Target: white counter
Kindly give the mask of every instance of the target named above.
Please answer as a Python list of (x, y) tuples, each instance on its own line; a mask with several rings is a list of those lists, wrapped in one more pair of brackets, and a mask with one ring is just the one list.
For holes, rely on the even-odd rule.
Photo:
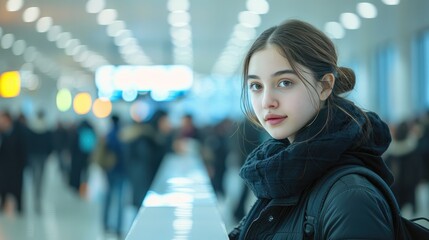
[(165, 158), (150, 190), (145, 198), (136, 218), (125, 240), (139, 240), (143, 239), (168, 240), (172, 239), (177, 240), (211, 240), (209, 239), (219, 240), (228, 239), (227, 233), (217, 205), (217, 200), (205, 168), (200, 159), (195, 157), (171, 155)]

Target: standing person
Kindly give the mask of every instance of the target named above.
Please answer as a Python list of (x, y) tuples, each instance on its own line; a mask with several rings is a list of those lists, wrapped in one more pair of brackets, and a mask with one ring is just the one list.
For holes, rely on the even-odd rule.
[(225, 198), (224, 178), (227, 166), (227, 157), (230, 151), (231, 141), (232, 129), (233, 122), (229, 119), (225, 118), (219, 123), (214, 127), (214, 131), (212, 135), (213, 139), (211, 143), (213, 151), (214, 158), (213, 165), (213, 170), (214, 170), (212, 182), (214, 190), (218, 197)]
[(7, 193), (13, 196), (16, 203), (16, 210), (20, 215), (23, 211), (22, 206), (22, 196), (23, 176), (24, 168), (26, 163), (27, 155), (26, 147), (24, 139), (23, 125), (13, 121), (12, 117), (9, 112), (4, 111), (0, 111), (0, 211), (5, 209)]
[(86, 185), (88, 178), (89, 156), (95, 148), (96, 142), (96, 135), (95, 131), (93, 127), (88, 120), (84, 119), (80, 123), (75, 130), (73, 134), (71, 145), (71, 162), (69, 180), (70, 186), (83, 197), (85, 197), (86, 191)]
[(190, 114), (186, 114), (182, 117), (180, 125), (176, 131), (173, 142), (173, 148), (176, 153), (183, 154), (200, 154), (201, 150), (202, 136), (199, 128), (195, 125), (194, 117)]
[[(125, 173), (122, 149), (122, 144), (119, 139), (120, 123), (120, 118), (116, 115), (111, 115), (111, 127), (109, 131), (106, 136), (105, 142), (107, 151), (111, 151), (114, 156), (115, 161), (113, 165), (108, 169), (104, 169), (106, 174), (108, 183), (106, 197), (104, 206), (103, 219), (104, 229), (106, 233), (112, 232), (120, 237), (122, 233), (122, 225), (123, 193), (123, 189), (125, 178)], [(112, 229), (109, 225), (110, 219), (113, 214), (110, 214), (112, 205), (111, 204), (112, 202), (116, 202), (116, 207), (117, 213), (115, 221), (116, 223)]]
[(389, 147), (383, 156), (387, 164), (392, 170), (395, 178), (395, 182), (392, 186), (392, 190), (398, 202), (399, 207), (403, 208), (406, 203), (411, 204), (413, 214), (415, 214), (417, 210), (416, 201), (416, 190), (418, 185), (421, 180), (422, 162), (420, 153), (418, 147), (419, 136), (413, 133), (410, 124), (406, 121), (400, 123), (392, 134), (392, 141)]
[(52, 134), (50, 129), (46, 120), (44, 111), (39, 110), (36, 115), (36, 119), (30, 122), (29, 127), (30, 131), (27, 139), (28, 153), (29, 163), (29, 167), (31, 171), (33, 180), (32, 182), (34, 186), (35, 199), (35, 210), (37, 214), (41, 213), (42, 194), (42, 190), (44, 174), (44, 169), (48, 158), (53, 149)]
[[(355, 82), (355, 75), (351, 69), (337, 66), (337, 55), (333, 43), (327, 36), (310, 24), (297, 20), (291, 20), (265, 30), (253, 43), (244, 60), (242, 92), (242, 102), (246, 114), (254, 123), (264, 128), (272, 138), (261, 143), (247, 158), (240, 171), (240, 175), (256, 196), (257, 200), (247, 215), (229, 235), (230, 239), (302, 239), (304, 235), (303, 223), (298, 220), (304, 213), (306, 207), (302, 205), (313, 184), (333, 168), (352, 165), (358, 165), (368, 168), (380, 176), (389, 186), (393, 181), (393, 176), (380, 156), (389, 146), (391, 139), (388, 127), (375, 113), (364, 111), (339, 95), (353, 89)], [(356, 174), (350, 174), (337, 181), (329, 192), (316, 227), (322, 239), (394, 239), (393, 217), (387, 201), (378, 189), (364, 177)]]
[(68, 175), (70, 166), (70, 159), (69, 148), (70, 142), (69, 131), (63, 122), (59, 121), (58, 120), (57, 125), (52, 134), (53, 140), (53, 149), (56, 155), (59, 165), (59, 169), (64, 180), (68, 179)]
[(154, 179), (165, 154), (171, 151), (171, 140), (168, 120), (166, 112), (160, 110), (155, 112), (150, 121), (142, 123), (135, 123), (122, 129), (121, 134), (121, 139), (124, 143), (124, 158), (127, 171), (127, 176), (129, 177), (132, 190), (133, 199), (132, 200), (133, 205), (138, 211)]

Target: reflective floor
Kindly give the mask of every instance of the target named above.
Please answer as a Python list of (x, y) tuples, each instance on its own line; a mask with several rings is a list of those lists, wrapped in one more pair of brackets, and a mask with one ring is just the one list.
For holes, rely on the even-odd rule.
[[(44, 190), (42, 196), (41, 214), (37, 214), (34, 209), (34, 204), (33, 189), (30, 176), (26, 173), (24, 179), (23, 201), (24, 209), (24, 215), (18, 215), (12, 210), (14, 209), (13, 202), (6, 207), (6, 211), (0, 214), (0, 240), (13, 240), (17, 239), (24, 240), (28, 239), (43, 240), (56, 240), (60, 239), (65, 240), (74, 239), (89, 240), (118, 239), (103, 233), (101, 222), (101, 201), (104, 189), (104, 179), (101, 171), (94, 166), (90, 167), (90, 175), (86, 197), (82, 197), (70, 189), (62, 178), (58, 169), (57, 162), (53, 156), (48, 161), (45, 167)], [(132, 216), (131, 215), (126, 218), (127, 228), (131, 224)]]
[[(45, 171), (41, 213), (38, 215), (34, 209), (34, 204), (33, 187), (29, 173), (26, 173), (24, 178), (23, 201), (24, 214), (19, 215), (14, 212), (15, 207), (13, 201), (8, 201), (5, 212), (0, 212), (0, 240), (59, 240), (57, 239), (66, 240), (115, 240), (124, 239), (137, 213), (137, 209), (134, 209), (131, 205), (129, 185), (125, 188), (125, 204), (123, 212), (123, 237), (119, 238), (117, 236), (103, 232), (102, 225), (102, 200), (104, 196), (106, 183), (102, 171), (95, 165), (90, 167), (87, 192), (84, 198), (70, 189), (60, 174), (57, 162), (55, 156), (49, 158), (45, 167)], [(219, 202), (219, 208), (220, 212), (229, 211), (223, 202)], [(227, 214), (224, 221), (229, 223), (229, 230), (235, 223), (231, 220), (227, 220), (228, 216)]]
[[(104, 177), (100, 169), (95, 166), (90, 166), (90, 174), (86, 198), (82, 198), (69, 189), (59, 174), (57, 163), (53, 156), (47, 163), (45, 171), (44, 192), (41, 215), (36, 214), (33, 207), (34, 201), (31, 193), (33, 191), (29, 176), (25, 176), (24, 189), (24, 209), (25, 213), (22, 215), (16, 215), (13, 210), (14, 206), (9, 204), (5, 212), (0, 213), (0, 240), (29, 240), (33, 239), (38, 240), (73, 240), (77, 239), (82, 240), (113, 240), (119, 238), (103, 233), (101, 225), (101, 202), (105, 187)], [(225, 177), (226, 195), (228, 197), (219, 200), (219, 208), (225, 223), (227, 230), (231, 230), (235, 223), (231, 215), (232, 207), (239, 198), (237, 189), (242, 187), (238, 174), (238, 168), (230, 167)], [(429, 217), (429, 185), (423, 184), (418, 187), (418, 213), (415, 215)], [(137, 211), (130, 206), (125, 206), (124, 211), (124, 236), (129, 229)], [(413, 217), (411, 213), (411, 208), (405, 207), (402, 214), (407, 217)], [(248, 201), (248, 208), (253, 203), (253, 196)]]

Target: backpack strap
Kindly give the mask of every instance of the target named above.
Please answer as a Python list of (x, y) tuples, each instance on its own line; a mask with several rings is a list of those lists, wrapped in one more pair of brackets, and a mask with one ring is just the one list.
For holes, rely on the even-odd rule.
[(398, 226), (400, 219), (400, 209), (390, 188), (382, 178), (372, 171), (365, 167), (356, 165), (350, 165), (337, 168), (334, 169), (320, 178), (310, 190), (309, 195), (307, 195), (307, 200), (305, 214), (305, 218), (303, 227), (304, 233), (304, 239), (318, 239), (321, 237), (316, 237), (317, 230), (320, 230), (319, 221), (322, 208), (330, 190), (331, 190), (334, 184), (341, 178), (350, 174), (357, 174), (363, 176), (375, 186), (382, 193), (389, 205), (392, 212), (393, 222), (395, 229), (395, 235), (397, 235), (399, 230), (396, 226)]

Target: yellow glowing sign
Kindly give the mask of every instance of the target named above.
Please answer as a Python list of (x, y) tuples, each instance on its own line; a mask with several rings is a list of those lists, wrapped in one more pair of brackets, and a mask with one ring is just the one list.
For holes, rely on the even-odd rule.
[(74, 97), (73, 106), (74, 110), (77, 114), (82, 115), (86, 114), (91, 110), (92, 100), (92, 99), (89, 93), (79, 93)]
[(21, 82), (20, 75), (18, 71), (10, 71), (3, 73), (0, 77), (0, 96), (4, 98), (10, 98), (15, 97), (19, 95), (21, 86)]
[(101, 99), (99, 98), (95, 100), (93, 106), (93, 110), (92, 110), (94, 115), (99, 118), (104, 118), (110, 115), (110, 114), (112, 110), (112, 106), (111, 102), (107, 99)]

